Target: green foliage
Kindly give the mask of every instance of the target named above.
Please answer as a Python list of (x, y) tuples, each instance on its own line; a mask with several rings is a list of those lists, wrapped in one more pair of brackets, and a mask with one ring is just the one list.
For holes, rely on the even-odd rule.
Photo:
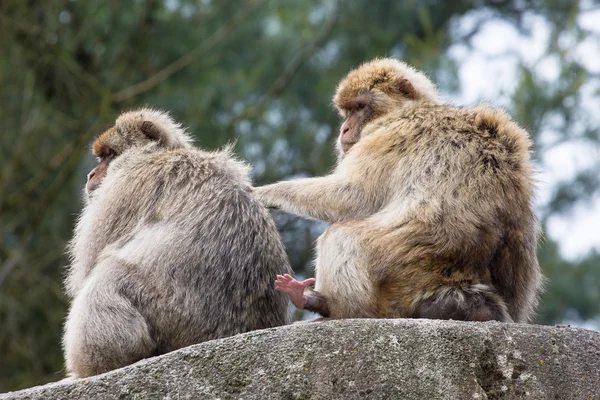
[[(452, 27), (463, 15), (482, 10), (469, 1), (359, 1), (346, 2), (285, 0), (218, 1), (156, 0), (126, 2), (49, 0), (42, 2), (0, 1), (0, 7), (0, 305), (0, 393), (62, 378), (61, 331), (67, 305), (61, 283), (67, 261), (64, 250), (81, 205), (80, 194), (93, 161), (88, 152), (88, 142), (124, 109), (145, 105), (166, 109), (190, 128), (201, 146), (213, 149), (235, 140), (238, 154), (254, 166), (256, 184), (297, 176), (325, 174), (335, 162), (332, 147), (339, 123), (330, 100), (339, 79), (355, 65), (372, 58), (389, 55), (400, 57), (433, 75), (446, 92), (457, 90), (455, 64), (445, 51), (454, 43), (467, 42), (485, 20), (480, 20), (466, 37), (455, 37)], [(536, 76), (530, 65), (522, 65), (511, 111), (535, 137), (552, 123), (560, 123), (557, 141), (584, 140), (598, 147), (598, 131), (581, 110), (580, 87), (591, 74), (573, 58), (568, 49), (552, 40), (547, 53), (556, 57), (561, 69), (560, 78), (550, 83)], [(540, 247), (540, 260), (549, 279), (539, 322), (552, 323), (567, 319), (591, 319), (600, 315), (598, 253), (576, 264), (563, 260), (550, 239)], [(522, 16), (530, 12), (545, 16), (555, 35), (570, 33), (582, 40), (585, 36), (576, 23), (579, 10), (571, 2), (546, 0), (532, 5), (519, 2), (494, 2), (485, 10), (523, 30)], [(296, 273), (311, 274), (312, 246), (324, 226), (286, 215), (276, 215)], [(598, 164), (571, 180), (560, 183), (548, 208), (542, 211), (542, 221), (595, 194), (598, 187)], [(539, 158), (552, 145), (538, 139), (536, 148)]]
[(544, 269), (547, 279), (543, 301), (539, 309), (538, 319), (543, 322), (559, 322), (566, 319), (572, 321), (592, 320), (600, 315), (600, 275), (597, 270), (600, 263), (600, 254), (594, 252), (585, 259), (578, 263), (570, 263), (562, 259), (558, 253), (556, 243), (548, 240), (539, 254), (539, 260)]

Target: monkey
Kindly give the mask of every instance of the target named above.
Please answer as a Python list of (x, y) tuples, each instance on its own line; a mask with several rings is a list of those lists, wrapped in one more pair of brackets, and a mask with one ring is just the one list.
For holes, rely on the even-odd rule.
[(267, 209), (252, 195), (248, 166), (233, 157), (231, 147), (211, 152), (193, 146), (189, 134), (165, 112), (147, 108), (122, 113), (112, 127), (102, 133), (93, 143), (92, 150), (99, 163), (89, 174), (86, 186), (86, 203), (77, 223), (68, 249), (71, 261), (65, 285), (71, 304), (64, 330), (63, 344), (68, 378), (80, 378), (102, 373), (193, 344), (254, 330), (290, 324), (289, 300), (286, 295), (275, 290), (272, 283), (277, 274), (291, 273), (290, 265), (277, 229)]
[[(505, 112), (488, 106), (456, 107), (442, 101), (434, 84), (421, 72), (399, 60), (387, 58), (364, 63), (341, 80), (332, 100), (344, 120), (336, 144), (338, 161), (332, 174), (281, 182), (255, 188), (254, 193), (266, 206), (331, 224), (316, 242), (315, 277), (299, 282), (287, 274), (280, 274), (275, 283), (278, 290), (287, 293), (295, 306), (332, 318), (420, 318), (476, 321), (527, 322), (531, 320), (541, 289), (543, 280), (536, 253), (539, 225), (532, 206), (534, 180), (530, 157), (531, 143), (527, 132), (516, 124)], [(317, 282), (314, 291), (308, 285)]]

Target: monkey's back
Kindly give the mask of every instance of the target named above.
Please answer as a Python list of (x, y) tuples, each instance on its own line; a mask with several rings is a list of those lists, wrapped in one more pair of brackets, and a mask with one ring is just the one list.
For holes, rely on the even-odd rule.
[[(380, 297), (393, 300), (380, 302), (379, 315), (393, 314), (395, 309), (410, 310), (441, 287), (483, 284), (494, 288), (503, 298), (513, 320), (522, 322), (528, 319), (536, 302), (541, 286), (541, 274), (536, 255), (538, 224), (532, 207), (533, 183), (529, 154), (530, 142), (527, 134), (504, 113), (484, 106), (463, 109), (442, 105), (419, 106), (412, 109), (408, 107), (373, 123), (371, 132), (355, 146), (371, 147), (363, 150), (375, 159), (389, 158), (387, 165), (397, 165), (389, 182), (402, 182), (404, 187), (388, 189), (396, 196), (385, 200), (382, 211), (364, 221), (362, 238), (378, 238), (364, 243), (363, 248), (370, 249), (365, 257)], [(364, 236), (364, 230), (372, 231)]]
[(104, 204), (97, 207), (96, 217), (108, 232), (118, 232), (118, 237), (127, 237), (115, 248), (111, 244), (105, 251), (123, 260), (128, 278), (122, 280), (121, 292), (136, 305), (155, 333), (159, 354), (197, 342), (288, 323), (288, 301), (285, 295), (275, 291), (273, 283), (276, 274), (290, 273), (289, 263), (275, 225), (268, 212), (251, 194), (245, 165), (233, 159), (228, 151), (212, 153), (194, 149), (180, 149), (171, 151), (133, 152), (110, 169), (101, 187)]

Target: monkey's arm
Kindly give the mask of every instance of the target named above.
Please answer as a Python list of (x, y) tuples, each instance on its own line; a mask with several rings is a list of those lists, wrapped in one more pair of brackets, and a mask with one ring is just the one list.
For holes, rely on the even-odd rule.
[(370, 216), (374, 211), (378, 204), (368, 197), (365, 189), (358, 184), (352, 182), (337, 174), (327, 176), (301, 179), (276, 183), (260, 187), (254, 189), (254, 193), (257, 197), (266, 207), (280, 210), (298, 215), (331, 223), (344, 219), (353, 219)]
[(310, 278), (300, 282), (296, 280), (291, 276), (287, 274), (282, 275), (277, 275), (277, 280), (275, 281), (276, 289), (288, 294), (293, 304), (300, 309), (305, 309), (319, 314), (326, 318), (329, 317), (330, 313), (328, 303), (326, 299), (322, 294), (307, 287), (310, 284), (315, 282), (315, 278)]

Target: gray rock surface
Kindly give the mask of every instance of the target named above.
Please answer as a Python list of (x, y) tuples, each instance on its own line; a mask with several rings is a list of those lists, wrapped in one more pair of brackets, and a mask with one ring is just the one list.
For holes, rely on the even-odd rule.
[(368, 320), (364, 319), (306, 323), (254, 332), (192, 346), (163, 356), (145, 360), (128, 367), (98, 376), (69, 383), (61, 382), (1, 395), (1, 399), (317, 399), (600, 399), (600, 332), (562, 327), (492, 323), (466, 323), (450, 321), (416, 320)]

